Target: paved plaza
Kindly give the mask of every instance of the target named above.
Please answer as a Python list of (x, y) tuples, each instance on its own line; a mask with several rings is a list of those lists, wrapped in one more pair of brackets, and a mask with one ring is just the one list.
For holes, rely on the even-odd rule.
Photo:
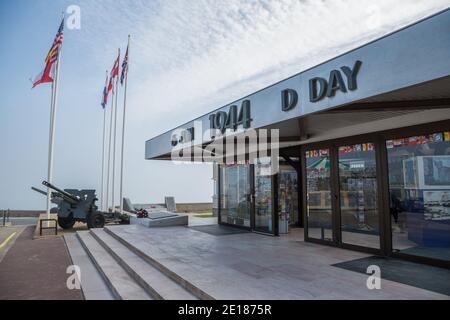
[(383, 279), (381, 290), (369, 290), (366, 285), (368, 275), (333, 267), (337, 263), (369, 256), (363, 253), (304, 242), (302, 229), (293, 229), (288, 236), (272, 237), (249, 232), (216, 236), (187, 227), (176, 227), (147, 229), (137, 225), (106, 227), (115, 234), (167, 268), (213, 297), (217, 299), (387, 299), (449, 299), (450, 297), (422, 289)]

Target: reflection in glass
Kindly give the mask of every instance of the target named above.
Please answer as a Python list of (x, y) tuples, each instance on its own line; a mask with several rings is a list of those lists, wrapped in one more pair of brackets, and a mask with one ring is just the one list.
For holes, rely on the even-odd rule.
[(285, 234), (289, 232), (289, 227), (297, 224), (299, 219), (298, 214), (298, 177), (297, 172), (291, 165), (280, 165), (278, 177), (278, 193), (279, 203), (278, 207), (279, 217), (279, 234)]
[(446, 261), (450, 261), (450, 132), (442, 132), (429, 135), (409, 137), (400, 139), (388, 140), (386, 144), (388, 155), (392, 243), (393, 249), (407, 254), (432, 258)]
[(232, 165), (228, 166), (220, 166), (220, 173), (221, 194), (220, 205), (220, 214), (221, 222), (239, 226), (250, 227), (250, 190), (249, 169), (249, 165)]
[(339, 147), (339, 171), (340, 193), (341, 219), (341, 228), (342, 242), (367, 247), (380, 248), (379, 225), (379, 220), (377, 204), (376, 160), (374, 146), (371, 142), (353, 145), (343, 146)]
[(306, 151), (306, 173), (307, 183), (306, 187), (307, 191), (307, 209), (308, 237), (311, 238), (332, 241), (333, 237), (332, 226), (332, 210), (331, 199), (330, 176), (330, 162), (329, 149), (316, 150)]
[(262, 159), (257, 159), (254, 167), (255, 169), (255, 230), (268, 233), (273, 233), (273, 218), (272, 195), (272, 184), (271, 165), (270, 158), (264, 158)]

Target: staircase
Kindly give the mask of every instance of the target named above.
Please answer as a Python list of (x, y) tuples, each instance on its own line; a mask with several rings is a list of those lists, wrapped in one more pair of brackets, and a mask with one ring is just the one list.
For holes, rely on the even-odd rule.
[(187, 300), (212, 299), (212, 297), (179, 276), (117, 235), (107, 227), (103, 229), (92, 229), (88, 231), (79, 231), (75, 234), (65, 235), (66, 243), (74, 264), (79, 266), (81, 270), (81, 284), (84, 296), (88, 300), (110, 300), (114, 299), (135, 300)]

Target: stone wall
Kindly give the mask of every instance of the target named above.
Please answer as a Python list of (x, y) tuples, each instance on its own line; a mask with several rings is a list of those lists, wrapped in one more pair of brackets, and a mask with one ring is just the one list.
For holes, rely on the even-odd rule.
[(196, 212), (211, 211), (212, 213), (212, 202), (210, 203), (176, 203), (177, 211), (180, 212)]
[[(45, 210), (10, 210), (10, 217), (39, 217), (40, 214), (45, 213)], [(0, 210), (0, 218), (3, 218), (3, 213), (4, 209)]]

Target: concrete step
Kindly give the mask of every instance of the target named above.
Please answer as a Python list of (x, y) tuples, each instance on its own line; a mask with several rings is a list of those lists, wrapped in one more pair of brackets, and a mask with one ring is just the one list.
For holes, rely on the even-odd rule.
[(90, 229), (92, 235), (102, 246), (131, 277), (150, 295), (155, 299), (168, 300), (194, 300), (198, 298), (161, 272), (152, 265), (148, 263), (132, 251), (126, 246), (106, 232), (102, 229)]
[(114, 228), (106, 227), (102, 230), (106, 233), (115, 239), (127, 248), (136, 255), (160, 272), (183, 288), (191, 294), (198, 299), (203, 300), (214, 300), (214, 298), (176, 273), (166, 267), (155, 259), (148, 255), (140, 249), (135, 246), (130, 242), (126, 239), (122, 237), (114, 232)]
[(138, 285), (122, 267), (118, 265), (114, 258), (108, 253), (92, 235), (89, 231), (78, 231), (77, 235), (82, 245), (86, 251), (99, 272), (103, 277), (103, 278), (116, 299), (131, 300), (152, 300), (151, 296), (149, 296), (145, 290)]
[(85, 300), (114, 300), (115, 298), (105, 281), (88, 255), (76, 234), (66, 234), (64, 237), (68, 250), (72, 260), (73, 264), (79, 266), (81, 274), (81, 285)]

